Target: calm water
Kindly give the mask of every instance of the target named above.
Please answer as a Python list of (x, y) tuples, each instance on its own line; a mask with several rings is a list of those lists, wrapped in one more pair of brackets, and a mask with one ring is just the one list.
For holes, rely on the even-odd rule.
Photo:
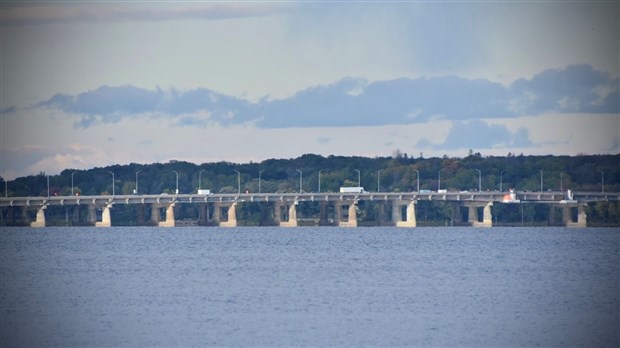
[(0, 346), (314, 346), (620, 346), (620, 232), (616, 229), (512, 228), (475, 229), (471, 228), (361, 228), (354, 229), (324, 228), (143, 228), (118, 227), (112, 228), (6, 228), (0, 229)]

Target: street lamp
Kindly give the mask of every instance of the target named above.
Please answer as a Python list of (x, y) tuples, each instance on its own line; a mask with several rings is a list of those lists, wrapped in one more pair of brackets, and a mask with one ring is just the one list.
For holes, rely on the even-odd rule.
[(201, 170), (199, 173), (199, 192), (201, 189), (201, 176), (203, 172), (206, 172), (206, 170)]
[(177, 171), (173, 170), (172, 170), (176, 175), (176, 189), (175, 194), (179, 194), (178, 182), (179, 178), (179, 173)]
[(419, 194), (420, 188), (419, 190), (420, 184), (420, 175), (419, 170), (414, 170), (417, 174), (417, 191)]
[(560, 191), (563, 191), (563, 172), (560, 172)]
[(481, 192), (481, 170), (474, 168), (477, 172), (478, 171), (479, 176), (478, 185), (478, 192)]
[(299, 188), (299, 192), (302, 193), (302, 183), (303, 175), (301, 170), (300, 169), (296, 169), (296, 171), (298, 171), (300, 175)]
[(321, 169), (320, 171), (319, 169), (318, 176), (318, 191), (320, 194), (321, 190), (321, 172), (325, 171), (327, 169)]
[(240, 195), (240, 172), (237, 170), (233, 170), (237, 173), (238, 179), (238, 195)]
[(383, 169), (379, 169), (377, 173), (377, 192), (381, 192), (380, 189), (380, 174), (382, 170)]
[(361, 187), (361, 174), (360, 170), (356, 169), (354, 169), (358, 174), (358, 187)]
[(503, 192), (503, 184), (502, 177), (503, 173), (507, 170), (502, 170), (500, 173), (500, 192)]
[(540, 172), (540, 192), (543, 192), (543, 170), (541, 169), (537, 170)]
[(440, 169), (438, 172), (438, 191), (442, 190), (441, 189), (441, 177), (440, 175), (443, 170), (444, 169)]
[(262, 172), (266, 171), (264, 169), (259, 171), (259, 176), (258, 191), (259, 195), (261, 192), (261, 178)]
[(601, 174), (601, 192), (604, 193), (604, 172), (600, 170), (598, 170)]
[(141, 170), (137, 170), (135, 174), (136, 177), (135, 181), (136, 179), (135, 193), (136, 195), (139, 194), (139, 190), (138, 183), (139, 185), (138, 178), (138, 174), (143, 171)]
[(115, 182), (115, 177), (113, 172), (109, 171), (107, 172), (112, 175), (112, 196), (115, 196), (115, 184), (114, 186)]
[(71, 195), (74, 196), (74, 174), (77, 172), (72, 172), (71, 175)]
[(47, 196), (49, 199), (50, 195), (50, 177), (51, 176), (47, 175)]

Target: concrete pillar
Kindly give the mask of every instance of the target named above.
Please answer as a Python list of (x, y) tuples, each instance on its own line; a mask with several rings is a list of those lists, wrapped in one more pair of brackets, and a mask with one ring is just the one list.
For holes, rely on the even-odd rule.
[(468, 208), (468, 224), (472, 225), (473, 227), (477, 222), (478, 224), (478, 214), (477, 209), (478, 207), (474, 205), (469, 205)]
[(160, 221), (160, 205), (158, 204), (152, 204), (151, 207), (151, 221), (152, 225), (158, 226)]
[(392, 220), (391, 218), (392, 224), (396, 226), (398, 223), (402, 221), (402, 217), (401, 202), (399, 201), (392, 201)]
[(208, 220), (209, 214), (208, 205), (206, 204), (201, 204), (199, 207), (199, 225), (204, 226), (208, 224)]
[(480, 207), (480, 203), (468, 205), (468, 222), (471, 226), (476, 227), (492, 227), (492, 215), (491, 208), (493, 204), (492, 202), (487, 202), (483, 207), (483, 216), (482, 221), (479, 220), (478, 215), (478, 208)]
[(137, 205), (136, 206), (136, 225), (141, 226), (145, 225), (145, 205), (143, 204), (139, 204)]
[(492, 218), (493, 220), (491, 208), (493, 204), (493, 202), (489, 202), (484, 206), (483, 211), (483, 220), (481, 225), (478, 226), (483, 227), (492, 227)]
[(25, 206), (23, 206), (20, 211), (21, 215), (20, 218), (23, 225), (28, 226), (30, 225), (31, 221), (29, 216), (27, 207)]
[(274, 205), (274, 221), (276, 224), (280, 224), (282, 221), (282, 204), (278, 202), (275, 202)]
[(110, 227), (112, 226), (111, 219), (110, 210), (112, 206), (111, 203), (110, 205), (106, 205), (103, 209), (102, 214), (102, 219), (100, 222), (96, 222), (95, 225), (97, 227)]
[(319, 226), (324, 226), (329, 224), (328, 217), (328, 202), (324, 201), (321, 201), (320, 203), (319, 222)]
[(334, 205), (335, 214), (334, 218), (336, 225), (337, 223), (338, 227), (343, 219), (342, 214), (342, 202), (336, 202)]
[(555, 221), (556, 205), (552, 204), (549, 205), (548, 226), (549, 225), (555, 225)]
[(212, 217), (214, 223), (218, 225), (220, 224), (221, 220), (221, 212), (222, 207), (220, 203), (214, 203), (213, 208), (214, 209)]
[(348, 217), (346, 220), (342, 219), (341, 212), (342, 214), (342, 207), (344, 202), (337, 202), (337, 203), (336, 207), (340, 209), (340, 213), (336, 215), (340, 215), (340, 218), (338, 224), (339, 227), (357, 227), (357, 214), (356, 210), (357, 206), (355, 202), (350, 202), (348, 206)]
[(564, 220), (567, 227), (587, 227), (587, 215), (585, 209), (586, 203), (577, 203), (577, 221), (575, 222), (573, 221), (570, 210), (575, 206), (568, 206), (564, 207), (563, 222)]
[(96, 210), (96, 206), (93, 204), (89, 204), (88, 207), (87, 217), (87, 221), (89, 225), (95, 226), (97, 221)]
[(294, 227), (298, 226), (298, 224), (296, 210), (297, 205), (295, 204), (291, 204), (289, 205), (288, 206), (288, 220), (286, 221), (281, 221), (280, 224), (281, 227)]
[(44, 205), (37, 209), (36, 217), (35, 221), (31, 222), (30, 225), (32, 227), (44, 227), (46, 226), (45, 213), (46, 206)]
[(168, 205), (166, 209), (166, 217), (165, 221), (160, 221), (158, 224), (159, 227), (174, 227), (176, 223), (175, 222), (174, 208), (175, 204), (174, 203), (169, 205)]
[(236, 227), (237, 225), (236, 211), (236, 207), (237, 203), (235, 202), (228, 207), (228, 220), (226, 221), (220, 221), (219, 226), (224, 227)]
[[(407, 203), (406, 213), (406, 217), (404, 221), (402, 221), (402, 217), (401, 216), (401, 221), (397, 221), (396, 224), (397, 227), (415, 227), (417, 226), (417, 222), (415, 214), (415, 201), (411, 201)], [(398, 205), (398, 209), (399, 215), (401, 212), (401, 205)]]

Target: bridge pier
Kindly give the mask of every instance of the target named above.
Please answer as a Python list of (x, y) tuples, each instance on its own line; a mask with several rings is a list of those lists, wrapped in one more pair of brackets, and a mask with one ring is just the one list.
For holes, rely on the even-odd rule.
[(171, 203), (173, 204), (169, 204), (166, 208), (166, 216), (165, 221), (159, 221), (158, 224), (159, 227), (175, 227), (176, 223), (175, 219), (174, 210), (175, 203)]
[[(297, 203), (292, 203), (284, 204), (277, 201), (274, 206), (274, 218), (275, 222), (279, 224), (280, 227), (298, 227), (297, 212)], [(282, 209), (286, 209), (285, 219), (282, 219), (283, 214), (282, 213)]]
[[(586, 203), (576, 203), (578, 204), (563, 205), (562, 209), (563, 211), (563, 222), (566, 227), (587, 227), (587, 215), (585, 209)], [(577, 209), (577, 218), (575, 222), (572, 216), (572, 209), (576, 207)]]
[(328, 204), (326, 201), (322, 201), (318, 204), (320, 205), (319, 218), (319, 226), (324, 226), (329, 224), (328, 217)]
[(45, 209), (48, 207), (45, 205), (41, 206), (37, 210), (35, 221), (31, 222), (30, 225), (32, 227), (46, 227), (45, 213)]
[[(476, 227), (492, 227), (492, 217), (491, 208), (494, 202), (489, 202), (487, 203), (469, 203), (465, 205), (468, 207), (468, 222), (471, 226)], [(482, 221), (479, 220), (478, 213), (478, 208), (483, 206), (483, 214)]]
[(112, 208), (112, 204), (109, 204), (104, 207), (103, 206), (102, 214), (102, 218), (100, 222), (95, 222), (95, 226), (98, 227), (111, 227), (112, 225), (110, 210)]
[(227, 209), (227, 221), (221, 221), (221, 206), (216, 207), (216, 213), (218, 210), (220, 211), (219, 216), (217, 221), (219, 221), (219, 226), (222, 227), (235, 227), (237, 226), (237, 222), (236, 211), (237, 202), (233, 202), (235, 203), (230, 204)]
[[(337, 223), (339, 227), (358, 227), (357, 218), (357, 206), (356, 202), (346, 202), (340, 201), (335, 203), (336, 219)], [(346, 210), (347, 214), (345, 215), (343, 210)]]
[[(392, 208), (392, 221), (396, 227), (416, 227), (417, 223), (415, 213), (415, 201), (410, 201), (403, 205), (403, 201), (393, 201)], [(405, 215), (403, 220), (403, 214), (402, 207), (406, 205)]]

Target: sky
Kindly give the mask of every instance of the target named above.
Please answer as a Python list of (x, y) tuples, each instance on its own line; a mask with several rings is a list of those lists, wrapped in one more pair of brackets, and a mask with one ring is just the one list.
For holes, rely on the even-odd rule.
[(242, 163), (273, 158), (293, 158), (308, 153), (326, 155), (389, 156), (397, 150), (415, 157), (466, 156), (470, 149), (485, 156), (514, 154), (539, 155), (620, 154), (620, 2), (523, 2), (484, 1), (312, 2), (95, 1), (91, 2), (0, 2), (0, 176), (7, 179), (39, 173), (56, 174), (65, 169), (85, 169), (113, 164), (168, 162), (173, 159), (201, 163), (224, 161)]

